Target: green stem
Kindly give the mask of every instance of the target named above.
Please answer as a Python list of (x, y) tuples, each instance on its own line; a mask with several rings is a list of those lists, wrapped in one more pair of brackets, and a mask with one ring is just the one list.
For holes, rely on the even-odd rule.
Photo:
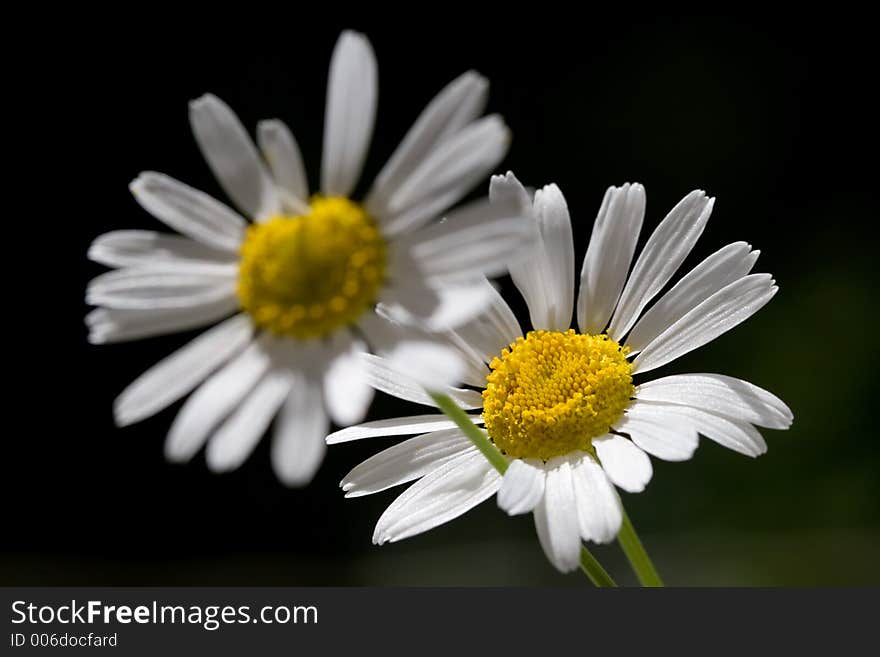
[(580, 556), (580, 566), (582, 570), (595, 586), (600, 587), (617, 587), (616, 583), (593, 555), (585, 546), (582, 546)]
[(438, 393), (429, 393), (434, 401), (445, 414), (456, 423), (461, 430), (484, 455), (500, 474), (504, 475), (509, 465), (507, 460), (489, 439), (486, 433), (474, 424), (471, 416), (466, 413), (448, 396)]
[[(504, 474), (509, 465), (507, 460), (490, 440), (485, 432), (474, 424), (471, 416), (466, 413), (447, 395), (431, 392), (430, 395), (438, 406), (462, 431), (490, 462), (500, 474)], [(581, 569), (596, 587), (616, 587), (616, 583), (586, 547), (582, 545), (580, 557)]]
[(658, 573), (637, 534), (628, 516), (624, 510), (622, 525), (618, 537), (618, 541), (641, 585), (645, 587), (663, 587), (664, 585)]

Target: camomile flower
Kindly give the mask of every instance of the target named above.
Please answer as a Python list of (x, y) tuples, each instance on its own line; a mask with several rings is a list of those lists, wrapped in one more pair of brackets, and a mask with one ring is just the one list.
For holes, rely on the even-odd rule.
[(181, 235), (135, 230), (116, 231), (98, 237), (89, 250), (90, 259), (116, 269), (97, 277), (88, 284), (87, 302), (98, 307), (86, 317), (92, 343), (119, 342), (217, 324), (139, 377), (115, 400), (114, 418), (121, 427), (145, 419), (191, 393), (167, 434), (166, 455), (173, 461), (188, 461), (205, 443), (208, 466), (215, 471), (233, 470), (245, 460), (276, 415), (271, 460), (279, 479), (292, 486), (308, 483), (322, 460), (329, 420), (342, 426), (362, 419), (373, 394), (356, 353), (389, 347), (389, 329), (374, 309), (380, 301), (389, 313), (450, 327), (471, 316), (484, 304), (484, 288), (473, 283), (474, 276), (500, 272), (529, 233), (526, 220), (484, 199), (449, 210), (499, 163), (509, 147), (509, 132), (499, 116), (480, 117), (487, 100), (488, 81), (471, 71), (451, 82), (427, 106), (381, 171), (363, 201), (351, 199), (371, 140), (377, 101), (377, 68), (373, 50), (364, 35), (344, 31), (337, 43), (330, 63), (319, 192), (310, 196), (299, 148), (289, 129), (277, 119), (258, 124), (256, 147), (231, 108), (210, 94), (191, 102), (189, 116), (195, 139), (211, 170), (240, 212), (160, 172), (142, 173), (130, 186), (139, 205)]
[[(366, 495), (415, 480), (380, 517), (372, 540), (379, 544), (413, 536), (453, 519), (497, 493), (497, 504), (510, 515), (532, 512), (539, 540), (549, 560), (563, 573), (577, 568), (582, 541), (610, 542), (621, 528), (623, 511), (615, 486), (633, 494), (643, 490), (653, 475), (649, 455), (672, 462), (690, 459), (701, 434), (732, 450), (755, 457), (767, 450), (757, 426), (785, 430), (792, 422), (792, 413), (780, 399), (753, 384), (721, 374), (677, 374), (645, 382), (642, 376), (713, 340), (751, 316), (778, 291), (770, 274), (749, 274), (759, 253), (743, 242), (731, 243), (706, 258), (653, 303), (693, 248), (710, 215), (714, 201), (701, 191), (690, 192), (659, 224), (631, 268), (645, 210), (645, 191), (638, 183), (608, 189), (597, 217), (581, 271), (579, 295), (574, 305), (575, 267), (569, 211), (561, 191), (554, 184), (537, 191), (533, 201), (512, 174), (492, 179), (492, 200), (517, 199), (534, 219), (540, 238), (528, 258), (511, 267), (512, 279), (528, 304), (533, 331), (524, 332), (506, 302), (496, 292), (482, 317), (447, 334), (467, 366), (462, 380), (472, 388), (462, 389), (453, 399), (463, 409), (482, 409), (471, 421), (484, 425), (487, 436), (510, 463), (503, 477), (446, 415), (423, 415), (378, 421), (344, 429), (327, 437), (330, 444), (376, 436), (421, 434), (381, 452), (353, 469), (341, 483), (347, 497)], [(388, 375), (392, 364), (369, 355), (371, 384), (386, 392), (411, 401), (432, 403), (416, 382)], [(578, 329), (569, 326), (574, 312)]]

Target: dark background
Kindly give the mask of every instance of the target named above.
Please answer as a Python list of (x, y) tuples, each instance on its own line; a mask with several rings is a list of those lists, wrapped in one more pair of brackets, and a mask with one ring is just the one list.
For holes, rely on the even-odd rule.
[[(583, 577), (558, 575), (545, 561), (528, 517), (509, 519), (488, 502), (456, 522), (400, 544), (375, 547), (370, 542), (373, 525), (396, 492), (345, 501), (336, 484), (350, 468), (390, 442), (368, 441), (331, 448), (317, 479), (305, 490), (286, 490), (271, 475), (266, 440), (239, 471), (222, 477), (208, 473), (201, 454), (185, 467), (164, 463), (161, 444), (177, 406), (133, 427), (117, 430), (111, 422), (111, 401), (131, 379), (196, 333), (93, 348), (85, 342), (83, 287), (101, 268), (84, 260), (89, 241), (106, 230), (162, 227), (132, 201), (126, 185), (143, 169), (161, 170), (222, 198), (188, 131), (187, 101), (209, 90), (229, 102), (250, 129), (262, 118), (283, 117), (300, 141), (313, 187), (317, 184), (327, 67), (338, 32), (348, 26), (368, 33), (377, 53), (380, 75), (380, 111), (363, 181), (375, 175), (420, 110), (440, 87), (464, 70), (475, 67), (493, 82), (489, 110), (502, 113), (514, 131), (513, 148), (500, 169), (512, 168), (527, 185), (557, 181), (567, 197), (574, 221), (578, 268), (604, 189), (628, 180), (645, 183), (649, 199), (643, 240), (676, 201), (697, 186), (718, 197), (713, 216), (687, 267), (729, 242), (744, 239), (763, 251), (755, 271), (772, 271), (782, 291), (752, 320), (662, 372), (715, 371), (741, 377), (774, 391), (793, 408), (796, 423), (789, 432), (766, 431), (770, 453), (754, 461), (704, 440), (693, 461), (675, 464), (654, 461), (655, 476), (645, 493), (622, 498), (669, 584), (880, 584), (880, 448), (874, 420), (877, 368), (875, 286), (876, 71), (873, 38), (854, 16), (670, 17), (633, 11), (610, 14), (496, 10), (486, 17), (439, 7), (445, 14), (319, 15), (299, 7), (289, 19), (265, 10), (215, 23), (185, 24), (155, 8), (143, 17), (75, 14), (18, 26), (30, 45), (15, 60), (6, 143), (12, 145), (7, 184), (7, 377), (5, 453), (2, 459), (3, 533), (0, 578), (2, 584), (583, 584)], [(622, 582), (632, 582), (616, 544), (595, 551)], [(372, 407), (375, 418), (415, 411), (383, 396)], [(509, 281), (502, 281), (508, 298), (522, 304)]]

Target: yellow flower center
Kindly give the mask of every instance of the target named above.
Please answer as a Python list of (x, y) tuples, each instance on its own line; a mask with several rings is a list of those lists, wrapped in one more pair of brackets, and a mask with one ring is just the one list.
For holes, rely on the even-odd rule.
[(342, 197), (313, 197), (309, 213), (301, 216), (278, 216), (249, 227), (241, 249), (237, 294), (242, 307), (258, 326), (279, 335), (302, 339), (324, 335), (353, 322), (376, 301), (386, 270), (386, 245), (373, 218), (358, 204)]
[(490, 437), (501, 451), (514, 458), (538, 458), (546, 460), (577, 450), (592, 451), (591, 439), (605, 434), (626, 408), (634, 391), (630, 364), (625, 358), (629, 350), (605, 335), (578, 334), (570, 328), (567, 332), (533, 331), (519, 338), (492, 361), (483, 396), (485, 426)]

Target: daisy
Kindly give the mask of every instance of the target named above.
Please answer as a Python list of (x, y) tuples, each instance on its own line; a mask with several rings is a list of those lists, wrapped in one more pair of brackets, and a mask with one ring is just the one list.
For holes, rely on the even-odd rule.
[(116, 269), (97, 277), (88, 284), (87, 302), (98, 307), (86, 317), (92, 344), (131, 340), (205, 326), (223, 320), (139, 377), (114, 402), (115, 421), (122, 427), (147, 418), (194, 391), (175, 418), (166, 441), (167, 458), (187, 462), (205, 443), (208, 466), (215, 471), (233, 470), (245, 460), (277, 413), (271, 459), (279, 479), (292, 486), (308, 483), (322, 460), (329, 419), (342, 426), (362, 419), (373, 394), (356, 353), (390, 346), (387, 323), (374, 312), (378, 301), (389, 314), (418, 319), (430, 326), (452, 326), (473, 315), (484, 303), (486, 289), (473, 283), (475, 275), (500, 273), (528, 234), (528, 224), (511, 205), (502, 209), (486, 198), (447, 212), (500, 162), (509, 147), (509, 131), (497, 115), (480, 118), (487, 100), (488, 81), (469, 71), (446, 86), (422, 112), (361, 202), (351, 200), (371, 139), (377, 100), (377, 68), (373, 50), (364, 35), (344, 31), (335, 47), (330, 64), (319, 193), (310, 196), (299, 148), (289, 129), (277, 119), (259, 123), (256, 147), (232, 109), (210, 94), (190, 103), (190, 123), (199, 148), (219, 182), (240, 212), (160, 172), (144, 172), (130, 186), (140, 206), (181, 235), (134, 230), (115, 231), (96, 238), (89, 251), (90, 259)]
[[(733, 243), (711, 254), (650, 305), (689, 254), (709, 219), (714, 200), (701, 191), (691, 192), (661, 221), (630, 270), (645, 211), (645, 191), (638, 183), (609, 188), (601, 205), (581, 271), (579, 296), (574, 304), (575, 263), (569, 210), (560, 189), (551, 184), (530, 197), (513, 175), (493, 177), (490, 194), (494, 201), (517, 199), (534, 220), (540, 239), (527, 259), (511, 267), (511, 277), (528, 304), (533, 331), (524, 333), (506, 302), (495, 292), (483, 316), (448, 334), (451, 343), (468, 363), (464, 382), (472, 387), (453, 399), (461, 409), (483, 409), (469, 420), (484, 425), (487, 436), (504, 457), (498, 470), (446, 415), (424, 415), (373, 422), (344, 429), (327, 437), (330, 444), (376, 436), (421, 434), (381, 452), (353, 469), (340, 484), (348, 497), (365, 495), (416, 480), (380, 517), (373, 538), (377, 545), (413, 536), (451, 520), (497, 493), (497, 504), (510, 515), (532, 512), (539, 540), (549, 560), (563, 573), (577, 568), (583, 540), (604, 543), (613, 539), (626, 521), (616, 487), (633, 494), (643, 490), (653, 475), (649, 455), (672, 462), (690, 459), (701, 434), (732, 450), (754, 457), (766, 451), (765, 441), (754, 426), (785, 430), (792, 422), (792, 413), (780, 399), (751, 383), (719, 374), (679, 374), (648, 381), (635, 380), (718, 337), (751, 316), (778, 291), (770, 274), (749, 274), (759, 253), (743, 242)], [(390, 363), (369, 355), (371, 383), (379, 389), (412, 401), (425, 401), (416, 384), (390, 378)], [(578, 329), (569, 327), (575, 313)]]

